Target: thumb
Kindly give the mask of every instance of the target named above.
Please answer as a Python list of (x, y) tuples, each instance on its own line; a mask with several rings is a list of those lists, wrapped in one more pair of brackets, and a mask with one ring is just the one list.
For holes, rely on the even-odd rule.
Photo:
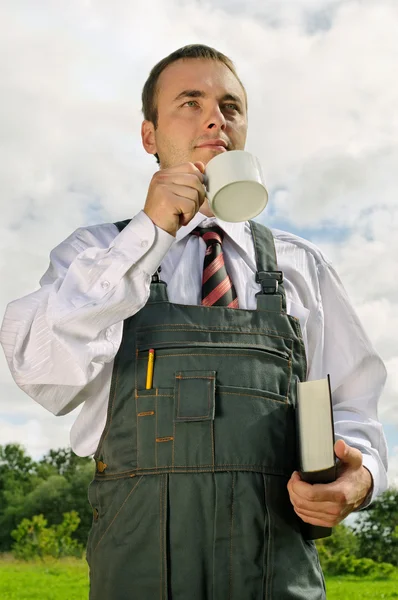
[(205, 172), (205, 166), (203, 162), (199, 161), (195, 162), (194, 161), (194, 165), (203, 173)]
[(335, 444), (334, 449), (336, 455), (343, 463), (350, 464), (355, 467), (360, 467), (362, 464), (362, 456), (361, 452), (357, 449), (350, 446), (343, 440), (337, 440)]

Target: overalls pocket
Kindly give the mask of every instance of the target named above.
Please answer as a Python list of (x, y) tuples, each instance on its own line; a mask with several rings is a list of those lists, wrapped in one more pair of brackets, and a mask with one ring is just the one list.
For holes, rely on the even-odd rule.
[(287, 398), (289, 393), (292, 372), (291, 353), (285, 345), (286, 341), (278, 337), (274, 345), (240, 345), (224, 342), (220, 343), (202, 342), (184, 343), (178, 340), (174, 343), (170, 341), (162, 343), (157, 341), (137, 348), (136, 361), (135, 386), (138, 391), (144, 390), (146, 385), (149, 349), (153, 348), (155, 352), (153, 380), (152, 385), (153, 389), (174, 387), (175, 383), (175, 375), (177, 371), (197, 371), (199, 363), (202, 371), (217, 371), (217, 385), (228, 385), (266, 390)]
[(194, 370), (190, 371), (177, 371), (175, 375), (175, 395), (174, 399), (175, 405), (174, 431), (173, 435), (174, 439), (172, 465), (179, 469), (204, 467), (209, 468), (214, 466), (214, 428), (216, 371)]
[(243, 469), (272, 473), (276, 475), (290, 475), (294, 466), (296, 450), (293, 406), (283, 396), (264, 390), (232, 386), (216, 386), (216, 406), (214, 426), (214, 443), (215, 463), (218, 468), (232, 469), (236, 470)]
[[(90, 505), (93, 511), (93, 520), (87, 543), (87, 560), (90, 564), (93, 555), (100, 546), (105, 545), (108, 536), (112, 535), (114, 540), (119, 535), (123, 535), (123, 515), (126, 517), (130, 514), (130, 504), (136, 490), (141, 483), (142, 477), (129, 476), (102, 480), (93, 479), (89, 485), (88, 492), (88, 497)], [(119, 526), (120, 521), (122, 522), (122, 526)]]

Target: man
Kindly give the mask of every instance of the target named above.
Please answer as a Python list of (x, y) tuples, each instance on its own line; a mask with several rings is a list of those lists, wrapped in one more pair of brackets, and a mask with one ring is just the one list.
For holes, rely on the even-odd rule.
[[(386, 487), (386, 444), (377, 416), (377, 402), (385, 381), (385, 367), (371, 346), (331, 265), (314, 245), (288, 233), (269, 230), (255, 223), (226, 223), (214, 218), (207, 202), (203, 178), (207, 162), (219, 152), (244, 149), (247, 131), (247, 96), (230, 59), (208, 46), (192, 45), (176, 51), (153, 68), (143, 90), (142, 143), (147, 152), (156, 156), (161, 168), (152, 178), (143, 210), (128, 221), (79, 229), (52, 251), (50, 268), (41, 280), (41, 289), (7, 306), (1, 340), (13, 376), (20, 387), (51, 412), (60, 416), (84, 404), (71, 432), (71, 445), (78, 455), (95, 454), (97, 471), (88, 493), (94, 516), (87, 549), (91, 584), (90, 598), (97, 600), (221, 598), (325, 599), (324, 583), (314, 543), (302, 538), (300, 522), (332, 527), (353, 511), (365, 506)], [(312, 486), (300, 480), (295, 449), (294, 410), (297, 380), (321, 378), (331, 374), (339, 472), (335, 483)], [(151, 375), (149, 350), (154, 350), (154, 369)]]

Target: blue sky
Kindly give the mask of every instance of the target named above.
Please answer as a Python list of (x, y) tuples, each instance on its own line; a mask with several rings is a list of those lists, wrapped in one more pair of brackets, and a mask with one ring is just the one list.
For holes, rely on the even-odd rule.
[[(396, 342), (398, 331), (398, 203), (397, 199), (398, 169), (398, 84), (393, 76), (398, 48), (398, 5), (392, 0), (280, 0), (160, 1), (133, 3), (122, 0), (73, 0), (63, 4), (42, 0), (33, 7), (28, 0), (6, 0), (0, 6), (0, 91), (2, 99), (0, 111), (0, 181), (2, 269), (1, 314), (9, 301), (36, 289), (41, 276), (47, 268), (50, 250), (80, 225), (126, 218), (142, 208), (150, 179), (156, 169), (155, 160), (143, 151), (140, 138), (142, 86), (153, 64), (180, 46), (201, 42), (217, 48), (232, 58), (249, 95), (249, 132), (246, 148), (260, 158), (270, 194), (269, 205), (260, 219), (269, 226), (290, 231), (316, 243), (333, 262), (374, 345), (386, 363), (389, 376), (378, 410), (387, 435), (390, 454), (390, 481), (398, 484), (398, 348)], [(0, 354), (0, 443), (19, 441), (37, 458), (50, 448), (68, 444), (69, 430), (76, 413), (55, 419), (14, 385), (4, 359)]]

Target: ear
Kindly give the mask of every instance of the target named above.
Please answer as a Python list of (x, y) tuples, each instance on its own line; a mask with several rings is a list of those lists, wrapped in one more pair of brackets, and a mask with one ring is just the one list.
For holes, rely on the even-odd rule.
[(157, 154), (157, 147), (155, 137), (155, 133), (154, 124), (150, 121), (144, 120), (141, 127), (141, 132), (142, 142), (143, 146), (147, 153), (152, 154)]

